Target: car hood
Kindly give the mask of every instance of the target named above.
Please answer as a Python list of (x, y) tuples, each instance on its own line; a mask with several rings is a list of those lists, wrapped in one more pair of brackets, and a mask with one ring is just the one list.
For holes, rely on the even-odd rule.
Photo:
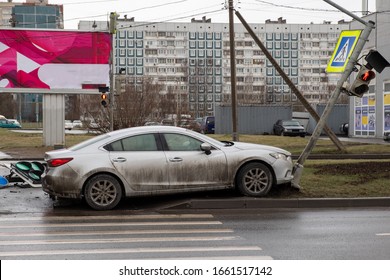
[(291, 153), (283, 149), (277, 147), (265, 145), (248, 143), (242, 142), (234, 142), (234, 147), (241, 150), (267, 150), (271, 152), (275, 152), (282, 153), (286, 155), (291, 155)]

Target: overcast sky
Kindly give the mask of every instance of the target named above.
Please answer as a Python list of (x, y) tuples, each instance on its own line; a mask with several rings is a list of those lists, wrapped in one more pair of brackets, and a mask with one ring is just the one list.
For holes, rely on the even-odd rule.
[[(64, 17), (65, 29), (77, 29), (77, 25), (80, 20), (89, 20), (106, 21), (110, 12), (118, 12), (122, 18), (125, 14), (129, 17), (135, 17), (136, 21), (150, 21), (159, 22), (166, 21), (189, 22), (194, 17), (199, 19), (205, 16), (212, 19), (212, 22), (228, 22), (228, 12), (224, 7), (228, 1), (222, 0), (49, 0), (49, 4), (63, 4), (64, 8)], [(321, 23), (325, 20), (335, 23), (340, 19), (350, 20), (350, 17), (340, 12), (333, 12), (337, 10), (322, 0), (269, 0), (265, 1), (255, 0), (234, 0), (235, 6), (249, 23), (263, 23), (268, 19), (275, 20), (280, 17), (286, 19), (288, 23)], [(334, 0), (332, 1), (352, 12), (361, 17), (362, 5), (362, 0)], [(375, 0), (368, 0), (368, 10), (375, 13)], [(240, 20), (235, 19), (236, 23)]]

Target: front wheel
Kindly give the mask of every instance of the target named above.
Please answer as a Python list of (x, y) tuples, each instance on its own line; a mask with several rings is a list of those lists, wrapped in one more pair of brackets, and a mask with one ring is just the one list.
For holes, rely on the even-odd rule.
[(243, 195), (255, 197), (261, 197), (266, 195), (270, 190), (273, 184), (273, 177), (269, 168), (265, 165), (261, 163), (251, 163), (244, 166), (239, 172), (237, 176), (237, 188)]
[(108, 210), (112, 209), (117, 206), (122, 198), (122, 189), (117, 179), (112, 176), (108, 175), (96, 175), (89, 180), (86, 186), (84, 191), (85, 199), (88, 205), (92, 208), (96, 210)]

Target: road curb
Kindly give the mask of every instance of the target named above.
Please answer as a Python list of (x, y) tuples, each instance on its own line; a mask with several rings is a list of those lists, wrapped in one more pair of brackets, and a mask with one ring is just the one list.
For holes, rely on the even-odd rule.
[(165, 209), (241, 209), (245, 208), (249, 209), (280, 208), (336, 208), (359, 207), (390, 207), (390, 197), (383, 198), (311, 198), (289, 199), (265, 199), (249, 198), (228, 200), (220, 199), (193, 199), (170, 207)]

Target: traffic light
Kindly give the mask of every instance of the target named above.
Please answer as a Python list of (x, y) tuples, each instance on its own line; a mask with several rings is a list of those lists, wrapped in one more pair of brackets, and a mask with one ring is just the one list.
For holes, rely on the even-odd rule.
[(366, 66), (362, 65), (356, 77), (356, 78), (348, 90), (348, 94), (351, 95), (358, 97), (362, 97), (363, 95), (369, 91), (369, 83), (376, 77), (375, 72), (371, 70), (372, 68), (368, 63)]
[(101, 103), (103, 107), (107, 107), (108, 103), (108, 96), (107, 92), (109, 92), (109, 87), (101, 86), (103, 87), (99, 87), (98, 89), (101, 94)]
[(103, 107), (107, 107), (108, 102), (108, 98), (106, 93), (102, 93), (101, 96), (101, 103)]

